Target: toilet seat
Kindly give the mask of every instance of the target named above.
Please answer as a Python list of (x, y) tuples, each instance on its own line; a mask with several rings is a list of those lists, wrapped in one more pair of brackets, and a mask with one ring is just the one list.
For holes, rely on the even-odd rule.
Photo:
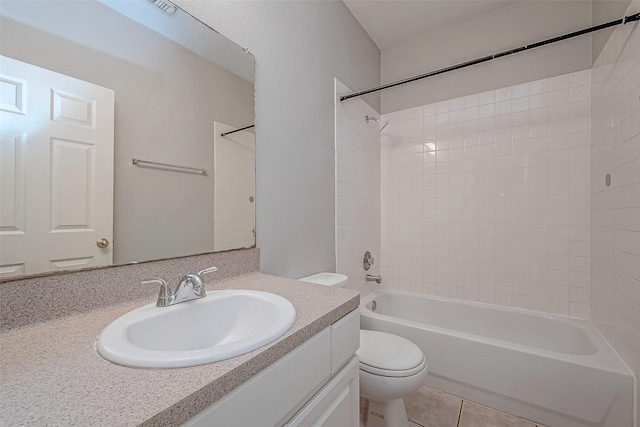
[(388, 377), (406, 377), (414, 375), (425, 369), (426, 365), (426, 361), (424, 355), (419, 347), (407, 339), (394, 335), (377, 331), (360, 330), (360, 347), (357, 353), (360, 358), (360, 370), (376, 375)]

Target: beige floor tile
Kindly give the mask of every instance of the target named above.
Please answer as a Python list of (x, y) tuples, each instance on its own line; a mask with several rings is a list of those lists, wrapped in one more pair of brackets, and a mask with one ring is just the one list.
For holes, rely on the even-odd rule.
[(410, 427), (423, 427), (421, 426), (420, 425), (410, 421), (409, 424)]
[(471, 402), (465, 401), (463, 404), (460, 418), (459, 427), (535, 427), (535, 424), (529, 422), (495, 410)]
[(405, 398), (405, 405), (409, 420), (425, 427), (456, 427), (462, 401), (460, 398), (453, 396), (425, 386), (418, 390)]

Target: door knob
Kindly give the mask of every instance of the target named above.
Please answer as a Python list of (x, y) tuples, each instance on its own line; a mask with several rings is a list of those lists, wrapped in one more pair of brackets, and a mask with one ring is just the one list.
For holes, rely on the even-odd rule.
[(105, 248), (109, 245), (109, 241), (105, 238), (100, 238), (96, 243), (96, 245), (100, 248)]

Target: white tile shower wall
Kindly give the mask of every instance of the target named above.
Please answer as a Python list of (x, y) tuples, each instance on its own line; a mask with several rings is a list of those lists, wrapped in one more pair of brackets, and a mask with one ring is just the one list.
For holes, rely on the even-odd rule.
[(341, 102), (337, 99), (339, 95), (351, 92), (345, 85), (336, 80), (336, 246), (336, 260), (337, 272), (349, 276), (349, 287), (360, 291), (362, 296), (372, 291), (375, 285), (365, 281), (366, 272), (362, 264), (365, 251), (369, 250), (377, 261), (367, 273), (378, 274), (379, 268), (377, 263), (380, 257), (380, 134), (378, 125), (373, 121), (366, 123), (365, 115), (380, 117), (376, 111), (361, 99), (355, 99), (348, 102)]
[[(634, 372), (640, 375), (640, 134), (639, 130), (640, 112), (640, 67), (639, 63), (640, 31), (637, 22), (616, 28), (595, 62), (591, 75), (592, 123), (590, 183), (591, 193), (590, 211), (591, 251), (591, 319)], [(640, 2), (633, 1), (625, 15), (640, 12)], [(611, 177), (610, 186), (605, 186), (605, 178), (608, 173)]]
[(382, 274), (388, 286), (450, 298), (462, 299), (586, 318), (589, 314), (588, 246), (589, 108), (589, 70), (573, 73), (391, 113), (383, 117), (391, 122), (382, 135)]

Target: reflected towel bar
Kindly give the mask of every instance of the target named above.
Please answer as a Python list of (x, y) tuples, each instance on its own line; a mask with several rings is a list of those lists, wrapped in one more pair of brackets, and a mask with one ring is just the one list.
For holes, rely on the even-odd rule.
[(142, 164), (146, 164), (156, 166), (160, 166), (172, 168), (179, 169), (200, 174), (206, 174), (208, 169), (200, 168), (196, 168), (177, 165), (163, 163), (157, 162), (148, 161), (132, 158), (132, 164), (137, 165)]

